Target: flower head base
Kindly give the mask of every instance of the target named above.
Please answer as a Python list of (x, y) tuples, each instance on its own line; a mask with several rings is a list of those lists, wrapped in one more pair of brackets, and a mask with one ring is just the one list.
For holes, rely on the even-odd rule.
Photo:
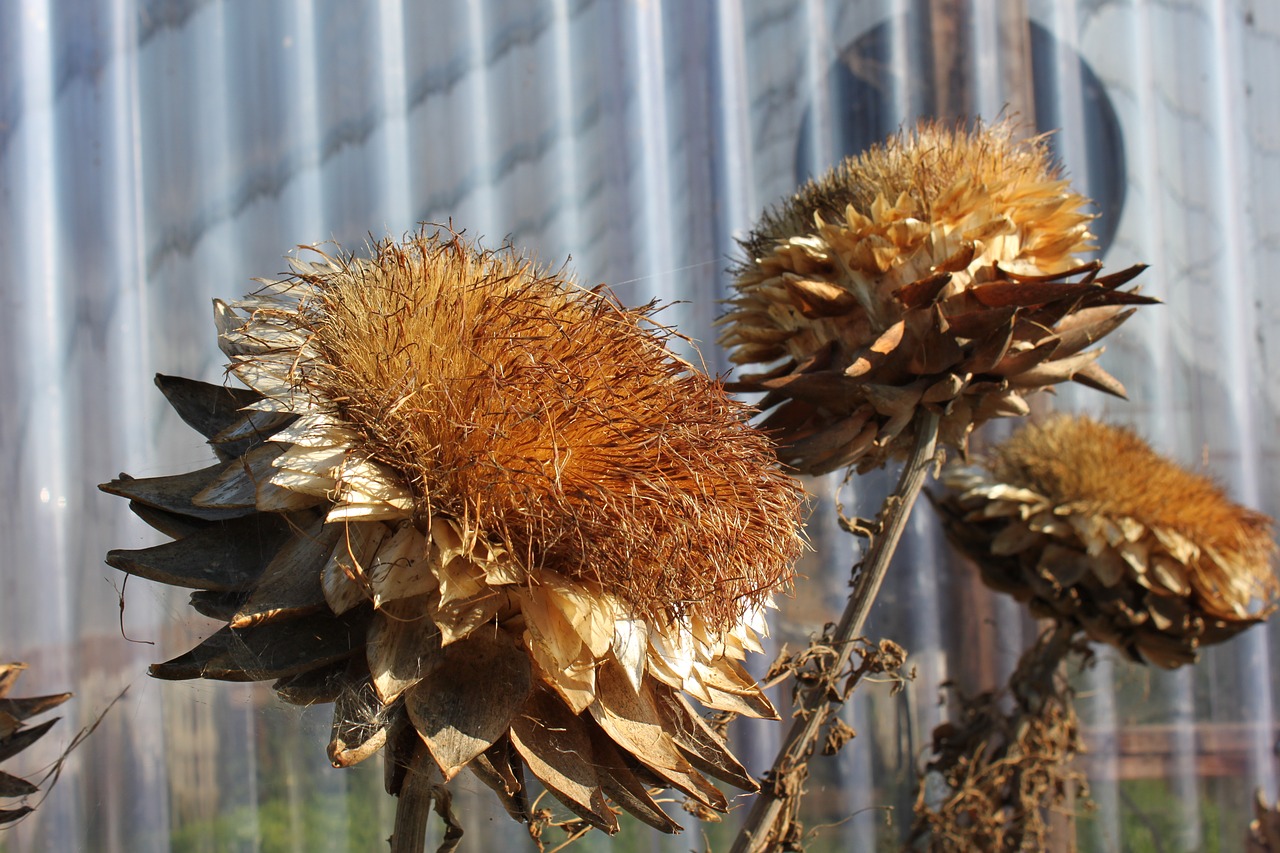
[[(230, 624), (189, 654), (152, 669), (159, 677), (278, 678), (277, 689), (289, 701), (337, 700), (330, 754), (335, 764), (354, 764), (384, 745), (404, 756), (420, 738), (446, 781), (467, 766), (497, 791), (514, 814), (525, 816), (520, 769), (525, 766), (581, 818), (610, 831), (617, 825), (604, 796), (661, 830), (677, 828), (645, 792), (648, 784), (677, 788), (711, 809), (724, 809), (724, 797), (699, 771), (749, 787), (752, 780), (680, 695), (686, 692), (710, 707), (769, 717), (776, 714), (740, 662), (766, 629), (762, 610), (789, 577), (798, 549), (799, 488), (773, 465), (773, 452), (721, 386), (670, 354), (648, 316), (543, 272), (511, 251), (484, 252), (454, 235), (421, 235), (403, 244), (382, 243), (369, 259), (321, 257), (237, 303), (215, 305), (221, 344), (247, 393), (162, 377), (161, 388), (189, 422), (207, 435), (225, 462), (195, 474), (149, 481), (122, 479), (103, 488), (132, 498), (141, 515), (179, 540), (144, 552), (113, 552), (108, 560), (126, 571), (199, 588), (192, 603)], [(224, 547), (239, 523), (266, 539), (245, 549), (248, 565), (211, 577), (192, 568), (205, 548)]]
[(1201, 646), (1220, 642), (1269, 616), (1279, 587), (1269, 562), (1276, 549), (1269, 518), (1230, 502), (1214, 483), (1158, 455), (1134, 433), (1081, 417), (1061, 417), (1024, 429), (994, 451), (985, 469), (953, 468), (944, 478), (950, 493), (936, 501), (951, 541), (978, 564), (987, 585), (1029, 602), (1037, 615), (1077, 624), (1095, 640), (1126, 650), (1135, 658), (1171, 668), (1194, 661)]
[(1091, 249), (1086, 198), (1070, 191), (1051, 163), (1043, 138), (1015, 143), (1007, 124), (968, 132), (927, 123), (863, 154), (802, 188), (786, 205), (768, 215), (743, 244), (745, 251), (721, 339), (736, 364), (769, 366), (763, 373), (741, 376), (734, 390), (766, 393), (760, 408), (773, 411), (761, 426), (777, 435), (782, 460), (802, 473), (819, 474), (850, 465), (869, 471), (914, 445), (916, 411), (927, 407), (941, 413), (940, 440), (962, 448), (974, 426), (994, 417), (1026, 414), (1025, 394), (1069, 379), (1123, 396), (1123, 387), (1095, 363), (1100, 351), (1086, 349), (1130, 316), (1123, 306), (1155, 301), (1120, 288), (1141, 271), (1140, 266), (1099, 279), (1100, 264), (1079, 262), (1075, 254)]

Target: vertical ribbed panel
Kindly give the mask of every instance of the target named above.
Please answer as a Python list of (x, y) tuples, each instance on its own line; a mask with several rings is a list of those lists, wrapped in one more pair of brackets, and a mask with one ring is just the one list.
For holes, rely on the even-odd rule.
[[(278, 273), (293, 245), (336, 240), (350, 248), (433, 221), (527, 248), (551, 266), (571, 255), (582, 284), (610, 283), (626, 302), (680, 302), (664, 318), (701, 344), (709, 368), (725, 369), (712, 326), (739, 238), (763, 208), (790, 194), (799, 181), (921, 116), (1012, 113), (1054, 136), (1055, 151), (1104, 215), (1096, 228), (1109, 267), (1150, 261), (1143, 288), (1166, 303), (1140, 312), (1110, 343), (1105, 365), (1130, 387), (1130, 404), (1067, 390), (1052, 405), (1099, 412), (1140, 429), (1159, 448), (1193, 467), (1204, 463), (1238, 501), (1279, 512), (1280, 292), (1271, 280), (1280, 258), (1280, 11), (1260, 0), (1185, 3), (940, 0), (722, 0), (716, 3), (582, 0), (415, 2), (152, 0), (67, 3), (25, 0), (0, 4), (0, 379), (0, 466), (11, 493), (0, 513), (0, 658), (33, 664), (22, 685), (32, 692), (77, 691), (63, 723), (30, 760), (38, 767), (125, 687), (131, 688), (34, 816), (0, 836), (7, 850), (374, 850), (389, 831), (392, 808), (375, 761), (350, 772), (326, 767), (327, 709), (283, 709), (263, 686), (148, 681), (144, 664), (178, 653), (214, 627), (188, 610), (182, 593), (131, 581), (122, 622), (117, 594), (124, 577), (100, 564), (109, 547), (141, 547), (160, 538), (93, 487), (123, 469), (141, 477), (199, 467), (208, 451), (164, 406), (150, 379), (158, 371), (221, 381), (208, 300), (242, 294), (253, 276)], [(1082, 850), (1163, 849), (1238, 849), (1254, 785), (1276, 795), (1275, 631), (1254, 629), (1176, 674), (1139, 669), (1109, 653), (1080, 683), (1096, 812), (1079, 823)], [(909, 821), (913, 768), (947, 709), (936, 701), (944, 680), (989, 689), (1005, 676), (1035, 629), (1015, 603), (986, 593), (938, 539), (931, 511), (919, 509), (868, 630), (907, 646), (918, 678), (901, 696), (869, 684), (845, 713), (860, 735), (840, 758), (816, 762), (805, 816), (837, 850), (886, 846)], [(775, 639), (797, 645), (839, 613), (854, 555), (831, 510), (835, 478), (810, 484), (816, 498), (804, 579), (783, 611)], [(519, 846), (523, 830), (503, 819), (489, 795), (464, 781), (457, 801), (474, 850)], [(761, 771), (777, 741), (777, 725), (738, 728), (739, 750)], [(872, 474), (841, 493), (854, 511), (872, 513), (892, 479)], [(726, 847), (736, 816), (708, 830), (716, 850)], [(696, 834), (648, 848), (685, 851)]]

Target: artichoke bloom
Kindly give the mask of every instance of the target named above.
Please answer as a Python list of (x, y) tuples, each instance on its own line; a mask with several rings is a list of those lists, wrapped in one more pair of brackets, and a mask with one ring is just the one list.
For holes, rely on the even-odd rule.
[(767, 631), (764, 614), (798, 556), (800, 491), (721, 385), (671, 354), (648, 309), (626, 310), (604, 292), (581, 290), (510, 251), (484, 252), (456, 235), (421, 234), (401, 245), (385, 241), (366, 259), (320, 255), (240, 301), (214, 304), (220, 345), (247, 391), (159, 376), (160, 388), (188, 423), (208, 437), (220, 461), (198, 472), (146, 480), (124, 477), (102, 488), (130, 499), (138, 515), (177, 541), (140, 551), (112, 551), (107, 562), (130, 573), (195, 589), (193, 606), (229, 624), (190, 652), (151, 669), (160, 678), (274, 679), (278, 694), (291, 703), (336, 702), (330, 756), (335, 767), (355, 764), (385, 746), (389, 766), (401, 766), (422, 742), (445, 781), (467, 767), (497, 792), (514, 817), (528, 819), (522, 771), (525, 766), (573, 812), (599, 829), (617, 831), (613, 803), (665, 832), (680, 828), (652, 799), (651, 788), (676, 788), (707, 809), (724, 811), (728, 801), (703, 773), (750, 789), (755, 783), (689, 703), (772, 719), (776, 712), (740, 662)]
[(821, 474), (851, 465), (864, 472), (907, 453), (916, 442), (917, 414), (924, 408), (940, 414), (939, 440), (962, 450), (973, 427), (995, 417), (1026, 415), (1024, 395), (1070, 379), (1123, 397), (1124, 387), (1095, 362), (1102, 350), (1087, 348), (1124, 322), (1134, 309), (1123, 306), (1155, 301), (1120, 288), (1142, 271), (1140, 266), (1099, 278), (1100, 263), (1083, 263), (1076, 255), (1091, 249), (1086, 198), (1071, 191), (1054, 166), (1043, 138), (1015, 142), (1008, 124), (968, 131), (926, 123), (846, 162), (800, 189), (788, 202), (768, 214), (742, 244), (744, 253), (720, 339), (735, 364), (761, 366), (763, 372), (742, 375), (732, 390), (765, 393), (759, 408), (771, 412), (760, 425), (778, 438), (780, 459), (801, 473)]
[(1082, 417), (1059, 416), (1039, 426), (1028, 426), (993, 451), (984, 468), (952, 468), (943, 476), (948, 492), (935, 500), (950, 540), (977, 564), (987, 585), (1029, 603), (1035, 615), (1079, 626), (1091, 639), (1121, 648), (1134, 659), (1172, 668), (1196, 661), (1199, 647), (1223, 641), (1270, 615), (1278, 587), (1270, 562), (1276, 549), (1268, 517), (1232, 503), (1213, 482), (1159, 455), (1133, 432)]
[[(38, 697), (10, 698), (8, 694), (19, 676), (28, 666), (23, 663), (0, 664), (0, 760), (6, 760), (20, 753), (42, 738), (56, 722), (56, 718), (34, 725), (26, 725), (26, 720), (60, 705), (72, 697), (71, 692)], [(26, 779), (0, 770), (0, 799), (24, 798), (38, 792), (38, 786)], [(32, 811), (34, 807), (25, 804), (10, 808), (0, 808), (0, 829)]]

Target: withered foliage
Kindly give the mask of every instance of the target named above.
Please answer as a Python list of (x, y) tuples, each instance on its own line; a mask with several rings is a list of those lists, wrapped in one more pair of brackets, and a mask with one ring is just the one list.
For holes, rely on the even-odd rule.
[[(0, 665), (0, 760), (7, 760), (21, 753), (42, 738), (59, 719), (55, 718), (33, 725), (27, 725), (27, 720), (62, 704), (72, 697), (71, 693), (19, 698), (8, 695), (18, 677), (28, 666), (24, 663), (14, 662)], [(39, 786), (27, 779), (0, 770), (0, 800), (18, 799), (21, 803), (13, 807), (0, 808), (0, 829), (30, 813), (34, 807), (26, 803), (24, 799), (38, 792)]]
[[(1074, 756), (1083, 751), (1079, 722), (1061, 663), (1071, 655), (1088, 656), (1088, 645), (1068, 628), (1048, 629), (1023, 656), (1005, 689), (969, 696), (954, 692), (953, 719), (934, 730), (932, 756), (921, 779), (915, 804), (910, 848), (935, 853), (970, 853), (977, 850), (1004, 853), (1045, 850), (1052, 812), (1068, 813), (1077, 798), (1087, 796), (1085, 777), (1070, 766)], [(931, 778), (941, 779), (941, 789), (929, 783)]]
[[(794, 713), (799, 716), (821, 715), (822, 729), (816, 743), (823, 755), (834, 756), (856, 737), (856, 731), (831, 711), (850, 697), (857, 686), (869, 676), (877, 676), (892, 683), (893, 692), (900, 691), (914, 675), (914, 670), (903, 672), (908, 654), (900, 645), (886, 638), (874, 644), (864, 638), (855, 639), (857, 661), (841, 672), (835, 669), (839, 651), (832, 645), (835, 624), (828, 624), (821, 635), (813, 638), (805, 648), (792, 654), (783, 646), (764, 679), (766, 685), (791, 682)], [(811, 750), (800, 755), (784, 754), (764, 776), (761, 795), (780, 804), (778, 816), (757, 829), (768, 834), (767, 850), (800, 851), (811, 836), (799, 818), (810, 770), (809, 763), (813, 756)], [(815, 693), (823, 697), (815, 702)]]

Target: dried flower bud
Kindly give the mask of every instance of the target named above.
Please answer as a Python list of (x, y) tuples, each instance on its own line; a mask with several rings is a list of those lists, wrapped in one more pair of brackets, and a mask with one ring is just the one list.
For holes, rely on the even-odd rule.
[(1123, 386), (1095, 363), (1100, 351), (1087, 349), (1132, 314), (1125, 306), (1155, 301), (1120, 288), (1141, 272), (1141, 266), (1099, 278), (1100, 263), (1080, 263), (1075, 254), (1090, 249), (1088, 199), (1072, 192), (1052, 164), (1043, 137), (1016, 143), (1007, 124), (968, 132), (926, 124), (846, 162), (802, 188), (783, 207), (768, 214), (743, 244), (747, 257), (737, 270), (736, 289), (720, 340), (735, 364), (766, 366), (765, 372), (740, 377), (733, 390), (766, 393), (760, 408), (773, 411), (761, 424), (778, 438), (780, 459), (800, 472), (816, 475), (852, 465), (865, 472), (909, 451), (915, 442), (916, 413), (925, 407), (941, 413), (940, 440), (963, 449), (974, 426), (994, 417), (1025, 415), (1024, 395), (1070, 379), (1123, 397)]
[(777, 469), (773, 451), (719, 384), (673, 356), (647, 310), (628, 310), (602, 292), (582, 290), (509, 251), (485, 252), (452, 235), (421, 235), (403, 244), (381, 243), (370, 260), (321, 256), (237, 303), (215, 303), (221, 346), (248, 392), (161, 377), (160, 386), (182, 415), (210, 439), (222, 462), (197, 473), (149, 481), (122, 479), (103, 488), (132, 499), (139, 514), (178, 541), (140, 552), (112, 552), (108, 562), (132, 573), (199, 589), (192, 603), (229, 624), (191, 653), (152, 668), (161, 678), (279, 679), (275, 687), (289, 702), (336, 701), (330, 756), (336, 765), (354, 764), (382, 747), (401, 751), (400, 731), (423, 740), (446, 781), (467, 766), (498, 793), (513, 814), (528, 819), (520, 773), (525, 765), (572, 811), (600, 829), (617, 830), (616, 818), (605, 797), (660, 830), (678, 829), (645, 790), (652, 784), (676, 788), (713, 810), (725, 810), (727, 800), (700, 772), (751, 788), (753, 780), (683, 698), (685, 692), (709, 707), (773, 718), (777, 714), (740, 662), (765, 631), (764, 609), (789, 578), (799, 547), (799, 487)]
[(1026, 427), (994, 451), (985, 468), (953, 468), (943, 477), (950, 493), (935, 500), (952, 543), (976, 562), (987, 585), (1028, 602), (1037, 616), (1078, 624), (1092, 639), (1122, 648), (1134, 658), (1170, 668), (1195, 661), (1199, 647), (1225, 640), (1271, 614), (1279, 587), (1269, 562), (1276, 549), (1268, 517), (1230, 502), (1219, 487), (1156, 453), (1137, 434), (1083, 417), (1059, 416), (1040, 426)]
[[(43, 737), (56, 722), (56, 718), (34, 725), (26, 726), (26, 720), (60, 705), (71, 698), (72, 694), (68, 693), (37, 697), (10, 698), (8, 694), (17, 678), (28, 666), (24, 663), (0, 664), (0, 758), (7, 759), (19, 754)], [(35, 783), (0, 770), (0, 799), (26, 798), (39, 790)], [(33, 806), (22, 804), (12, 808), (0, 808), (0, 829), (33, 811)]]

